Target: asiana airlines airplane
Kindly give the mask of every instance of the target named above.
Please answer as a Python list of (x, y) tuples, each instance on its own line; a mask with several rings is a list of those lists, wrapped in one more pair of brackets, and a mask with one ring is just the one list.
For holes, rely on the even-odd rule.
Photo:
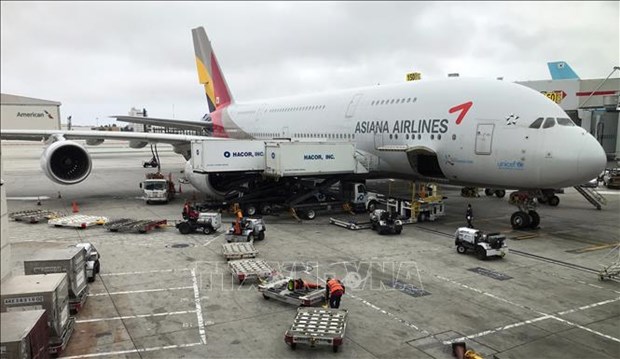
[(86, 140), (86, 145), (97, 145), (108, 139), (128, 140), (130, 147), (138, 148), (155, 143), (168, 143), (188, 160), (185, 169), (185, 177), (195, 188), (212, 197), (221, 197), (234, 187), (258, 188), (270, 180), (255, 173), (246, 172), (198, 173), (192, 167), (191, 141), (251, 140), (264, 142), (276, 140), (315, 143), (352, 143), (357, 153), (375, 160), (369, 172), (355, 179), (395, 178), (479, 187), (516, 190), (512, 196), (519, 209), (510, 219), (514, 228), (537, 227), (540, 221), (534, 198), (553, 198), (555, 189), (579, 185), (597, 176), (605, 168), (606, 156), (600, 144), (584, 129), (575, 125), (560, 107), (540, 93), (518, 84), (495, 80), (453, 78), (435, 81), (417, 81), (326, 92), (318, 94), (279, 98), (242, 103), (234, 100), (204, 29), (200, 27), (192, 30), (199, 81), (204, 87), (210, 112), (201, 122), (124, 116), (112, 116), (122, 121), (208, 130), (209, 136), (198, 136), (152, 133), (115, 133), (99, 131), (52, 131), (10, 130), (2, 131), (1, 139), (44, 140), (48, 143), (42, 154), (41, 165), (47, 177), (60, 184), (76, 184), (86, 179), (91, 171), (91, 159), (85, 147), (71, 140)]

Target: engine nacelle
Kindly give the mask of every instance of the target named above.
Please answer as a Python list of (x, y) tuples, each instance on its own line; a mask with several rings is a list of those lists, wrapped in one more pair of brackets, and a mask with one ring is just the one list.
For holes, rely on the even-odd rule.
[(91, 171), (92, 165), (90, 156), (84, 147), (77, 143), (70, 141), (65, 140), (55, 142), (49, 145), (44, 151), (41, 158), (41, 166), (46, 176), (54, 182), (67, 185), (80, 183), (87, 178)]

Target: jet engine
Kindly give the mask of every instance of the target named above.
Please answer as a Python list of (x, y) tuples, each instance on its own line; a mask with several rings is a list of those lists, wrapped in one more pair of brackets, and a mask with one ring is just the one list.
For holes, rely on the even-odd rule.
[(41, 158), (41, 166), (46, 176), (54, 182), (67, 185), (80, 183), (87, 178), (91, 171), (92, 164), (90, 156), (84, 147), (72, 141), (63, 140), (63, 141), (52, 142), (44, 151)]

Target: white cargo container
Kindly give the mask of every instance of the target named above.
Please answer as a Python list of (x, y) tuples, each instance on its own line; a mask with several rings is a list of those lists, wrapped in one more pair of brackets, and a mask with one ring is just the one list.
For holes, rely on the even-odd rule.
[(50, 330), (49, 335), (49, 354), (58, 355), (64, 350), (74, 329), (75, 320), (69, 316), (68, 298), (67, 275), (63, 273), (56, 274), (13, 276), (2, 283), (0, 289), (0, 312), (8, 312), (23, 311), (44, 309), (47, 313), (47, 318)]
[(279, 177), (309, 175), (324, 175), (354, 173), (356, 169), (355, 148), (352, 143), (322, 143), (294, 142), (271, 142), (266, 144), (265, 149), (266, 154), (265, 161), (265, 174)]
[(192, 141), (191, 145), (192, 156), (191, 160), (194, 171), (199, 173), (220, 172), (251, 171), (263, 171), (265, 166), (265, 159), (264, 157), (265, 145), (264, 141), (250, 140), (202, 140), (198, 141)]
[(66, 273), (68, 278), (69, 300), (69, 306), (72, 313), (76, 313), (81, 309), (85, 302), (87, 297), (87, 290), (85, 260), (85, 252), (82, 248), (72, 247), (67, 248), (47, 249), (36, 253), (30, 258), (24, 261), (24, 271), (26, 275), (32, 275), (56, 273)]

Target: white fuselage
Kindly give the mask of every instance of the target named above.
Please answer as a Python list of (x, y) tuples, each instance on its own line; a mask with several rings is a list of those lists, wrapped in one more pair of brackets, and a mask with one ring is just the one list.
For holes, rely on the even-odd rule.
[[(581, 184), (598, 175), (605, 167), (605, 155), (601, 146), (587, 131), (563, 119), (570, 118), (559, 106), (538, 92), (517, 84), (491, 80), (450, 79), (439, 81), (423, 81), (261, 101), (250, 103), (235, 103), (212, 114), (215, 136), (245, 139), (270, 140), (274, 138), (289, 138), (294, 141), (353, 142), (357, 149), (374, 154), (379, 158), (378, 173), (414, 179), (420, 178), (420, 171), (412, 166), (410, 153), (422, 153), (436, 157), (436, 162), (447, 181), (457, 184), (513, 189), (531, 189), (560, 188)], [(539, 118), (551, 118), (552, 127), (529, 128)]]

